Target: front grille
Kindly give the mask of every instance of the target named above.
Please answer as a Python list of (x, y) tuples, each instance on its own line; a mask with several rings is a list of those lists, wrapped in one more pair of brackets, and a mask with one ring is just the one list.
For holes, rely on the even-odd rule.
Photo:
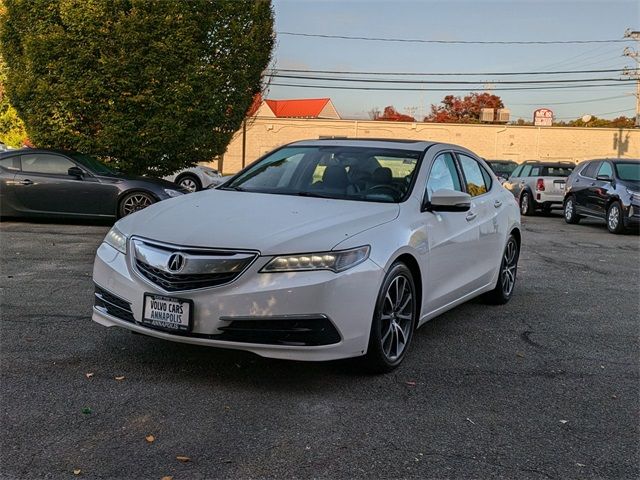
[(218, 286), (232, 281), (242, 272), (215, 273), (211, 274), (172, 274), (150, 266), (136, 259), (136, 265), (140, 273), (149, 280), (165, 290), (170, 292)]
[(232, 320), (228, 326), (218, 328), (224, 333), (211, 336), (217, 340), (259, 344), (301, 346), (317, 346), (334, 344), (340, 342), (340, 335), (330, 320), (323, 316), (313, 318), (297, 319), (270, 319)]
[(110, 293), (101, 288), (96, 285), (95, 287), (94, 300), (94, 305), (97, 309), (114, 317), (130, 322), (135, 322), (132, 310), (131, 309), (131, 304), (125, 300)]
[(132, 252), (137, 273), (147, 280), (168, 292), (185, 291), (219, 286), (230, 283), (242, 274), (257, 257), (257, 252), (232, 251), (170, 245), (155, 241), (137, 238), (133, 238), (132, 243)]

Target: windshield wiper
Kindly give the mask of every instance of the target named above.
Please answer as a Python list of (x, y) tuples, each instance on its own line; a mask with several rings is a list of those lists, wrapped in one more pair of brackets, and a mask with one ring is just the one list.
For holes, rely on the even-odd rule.
[(340, 196), (336, 197), (335, 195), (318, 192), (300, 191), (301, 192), (296, 192), (295, 195), (304, 197), (308, 197), (325, 198), (340, 199), (341, 197)]
[(246, 191), (244, 188), (237, 186), (226, 186), (224, 187), (220, 187), (217, 189), (222, 190), (230, 190), (243, 192)]

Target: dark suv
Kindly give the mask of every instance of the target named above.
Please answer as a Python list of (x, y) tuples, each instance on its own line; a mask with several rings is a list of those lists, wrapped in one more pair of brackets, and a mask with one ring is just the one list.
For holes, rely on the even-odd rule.
[(564, 216), (567, 223), (578, 223), (582, 217), (590, 217), (604, 219), (610, 232), (615, 233), (621, 233), (627, 228), (640, 225), (640, 160), (634, 159), (603, 159), (585, 161), (578, 165), (567, 181), (564, 203)]

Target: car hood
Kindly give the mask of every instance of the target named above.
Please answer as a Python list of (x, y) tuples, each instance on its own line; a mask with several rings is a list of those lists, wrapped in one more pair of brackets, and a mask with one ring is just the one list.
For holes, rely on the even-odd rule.
[(619, 180), (618, 183), (619, 183), (623, 186), (631, 190), (636, 192), (640, 192), (640, 182), (638, 182), (630, 180)]
[(207, 190), (157, 203), (118, 222), (118, 228), (126, 235), (134, 235), (174, 244), (198, 247), (257, 250), (264, 255), (326, 251), (355, 234), (395, 219), (399, 213), (399, 205), (392, 203), (379, 203), (218, 190)]

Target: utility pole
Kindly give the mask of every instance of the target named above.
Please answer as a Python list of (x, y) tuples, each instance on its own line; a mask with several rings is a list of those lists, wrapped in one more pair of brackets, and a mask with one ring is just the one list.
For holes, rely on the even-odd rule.
[[(624, 68), (623, 75), (636, 80), (636, 91), (635, 95), (636, 99), (636, 107), (635, 126), (640, 129), (640, 52), (629, 47), (625, 47), (623, 55), (631, 58), (635, 60), (636, 64), (635, 68), (631, 69)], [(632, 31), (628, 28), (625, 32), (624, 37), (634, 39), (640, 46), (640, 31)]]

